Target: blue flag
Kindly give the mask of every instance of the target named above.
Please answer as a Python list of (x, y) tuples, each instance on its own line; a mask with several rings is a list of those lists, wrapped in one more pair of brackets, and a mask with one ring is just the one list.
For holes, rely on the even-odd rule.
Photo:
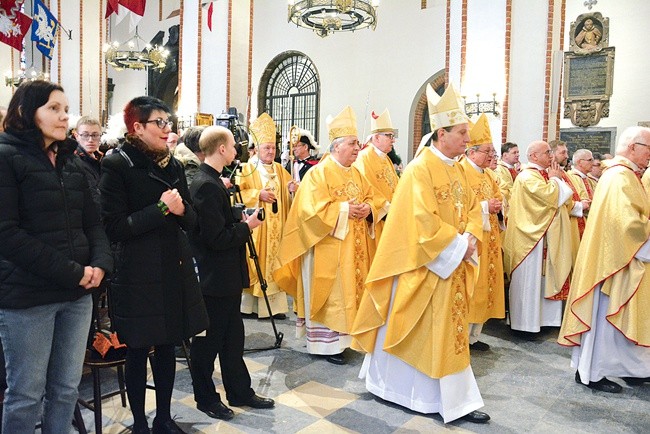
[(41, 0), (34, 0), (33, 6), (34, 8), (33, 14), (32, 39), (38, 49), (51, 60), (55, 43), (55, 39), (59, 24), (54, 16)]

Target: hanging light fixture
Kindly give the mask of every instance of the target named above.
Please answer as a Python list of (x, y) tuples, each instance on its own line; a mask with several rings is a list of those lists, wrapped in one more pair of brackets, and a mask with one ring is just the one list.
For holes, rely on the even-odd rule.
[(295, 23), (297, 26), (311, 29), (321, 37), (325, 37), (335, 32), (353, 31), (370, 27), (374, 30), (377, 23), (377, 7), (380, 0), (288, 0), (288, 21)]
[(166, 63), (169, 52), (167, 49), (147, 43), (139, 36), (138, 27), (136, 27), (135, 34), (132, 38), (122, 44), (116, 41), (108, 43), (104, 46), (105, 59), (106, 63), (112, 66), (118, 71), (126, 69), (142, 70), (150, 68), (161, 71), (166, 67)]
[(26, 69), (21, 69), (15, 74), (8, 70), (5, 74), (5, 82), (6, 86), (19, 87), (22, 83), (27, 81), (44, 80), (48, 81), (50, 78), (49, 73), (40, 71), (38, 71), (34, 67)]

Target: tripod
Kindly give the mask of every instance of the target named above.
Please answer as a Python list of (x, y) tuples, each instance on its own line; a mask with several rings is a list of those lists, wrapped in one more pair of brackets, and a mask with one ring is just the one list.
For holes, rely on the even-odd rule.
[[(247, 244), (249, 252), (249, 257), (253, 260), (260, 285), (262, 290), (275, 338), (275, 342), (272, 346), (259, 348), (245, 348), (244, 352), (262, 351), (280, 348), (283, 338), (283, 333), (278, 331), (275, 322), (268, 297), (267, 292), (268, 285), (260, 266), (259, 259), (255, 246), (253, 237), (251, 232), (248, 239)], [(233, 185), (229, 190), (232, 196), (234, 196), (236, 201), (243, 204), (240, 187), (232, 181)]]

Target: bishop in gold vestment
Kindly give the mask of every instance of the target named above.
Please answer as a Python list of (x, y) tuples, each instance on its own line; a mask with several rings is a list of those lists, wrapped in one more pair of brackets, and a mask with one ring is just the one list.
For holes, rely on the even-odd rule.
[(605, 169), (598, 183), (582, 243), (579, 250), (559, 339), (560, 344), (573, 347), (572, 367), (577, 369), (576, 379), (592, 388), (607, 392), (621, 392), (621, 386), (608, 380), (604, 376), (633, 377), (631, 383), (649, 381), (650, 369), (650, 200), (637, 174), (648, 165), (650, 154), (650, 128), (632, 127), (623, 132), (619, 140), (616, 158), (605, 161)]
[(360, 376), (365, 377), (367, 390), (381, 398), (423, 413), (440, 413), (446, 423), (462, 417), (475, 422), (487, 422), (490, 416), (476, 410), (484, 405), (470, 365), (468, 333), (468, 309), (477, 270), (471, 257), (479, 247), (483, 232), (479, 205), (463, 171), (454, 158), (462, 153), (469, 140), (467, 118), (462, 110), (463, 104), (451, 85), (440, 100), (428, 85), (427, 94), (433, 132), (424, 138), (417, 156), (407, 166), (398, 184), (392, 204), (400, 213), (389, 213), (371, 268), (353, 330), (355, 346), (367, 352)]
[(307, 332), (307, 349), (310, 353), (330, 356), (327, 360), (337, 364), (346, 363), (342, 353), (351, 343), (350, 331), (357, 312), (357, 308), (371, 260), (371, 246), (374, 242), (374, 222), (377, 214), (373, 206), (372, 187), (352, 164), (358, 153), (359, 149), (353, 112), (348, 107), (330, 123), (331, 153), (327, 155), (305, 175), (298, 189), (286, 222), (278, 258), (278, 268), (274, 273), (275, 281), (295, 298), (298, 318), (297, 327), (299, 336)]
[(353, 164), (368, 181), (372, 185), (375, 205), (378, 210), (378, 221), (375, 226), (376, 233), (375, 240), (378, 244), (385, 219), (389, 211), (393, 195), (399, 179), (392, 163), (387, 154), (392, 150), (396, 132), (392, 127), (389, 113), (387, 109), (378, 117), (373, 111), (371, 121), (371, 143), (361, 150), (357, 159)]
[(490, 164), (496, 157), (487, 116), (482, 114), (470, 131), (470, 141), (465, 152), (466, 156), (461, 159), (460, 164), (465, 172), (470, 187), (475, 194), (481, 206), (483, 227), (482, 246), (481, 253), (479, 257), (479, 270), (478, 277), (469, 306), (469, 320), (470, 324), (469, 337), (470, 348), (474, 350), (485, 351), (489, 349), (488, 343), (478, 341), (483, 325), (489, 318), (503, 318), (505, 314), (505, 290), (504, 286), (501, 232), (501, 227), (497, 215), (502, 209), (503, 196), (495, 180), (488, 172)]
[[(258, 159), (252, 163), (244, 164), (237, 180), (245, 207), (265, 209), (266, 223), (254, 229), (252, 235), (262, 276), (267, 284), (267, 296), (272, 314), (277, 318), (287, 317), (288, 305), (286, 294), (273, 279), (272, 272), (276, 267), (277, 257), (283, 228), (290, 205), (289, 189), (294, 184), (289, 173), (278, 163), (274, 161), (276, 150), (276, 127), (274, 121), (266, 112), (250, 124), (251, 137), (257, 143)], [(248, 314), (255, 313), (261, 318), (268, 317), (269, 313), (255, 264), (249, 254), (248, 267), (251, 287), (243, 290), (241, 312)]]
[(571, 201), (572, 190), (561, 178), (563, 172), (553, 160), (549, 144), (541, 141), (531, 143), (527, 149), (529, 164), (517, 177), (513, 187), (510, 205), (509, 217), (504, 239), (504, 269), (511, 279), (509, 295), (510, 300), (509, 309), (511, 329), (534, 333), (539, 332), (541, 326), (560, 326), (562, 318), (562, 301), (555, 298), (561, 291), (571, 269), (571, 237), (569, 215), (566, 204)]

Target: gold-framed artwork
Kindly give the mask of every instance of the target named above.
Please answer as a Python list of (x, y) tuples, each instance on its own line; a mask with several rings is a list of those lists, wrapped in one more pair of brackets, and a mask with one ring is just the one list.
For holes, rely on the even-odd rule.
[(213, 115), (209, 113), (198, 113), (198, 111), (195, 115), (195, 125), (200, 126), (207, 126), (214, 125), (214, 115)]

